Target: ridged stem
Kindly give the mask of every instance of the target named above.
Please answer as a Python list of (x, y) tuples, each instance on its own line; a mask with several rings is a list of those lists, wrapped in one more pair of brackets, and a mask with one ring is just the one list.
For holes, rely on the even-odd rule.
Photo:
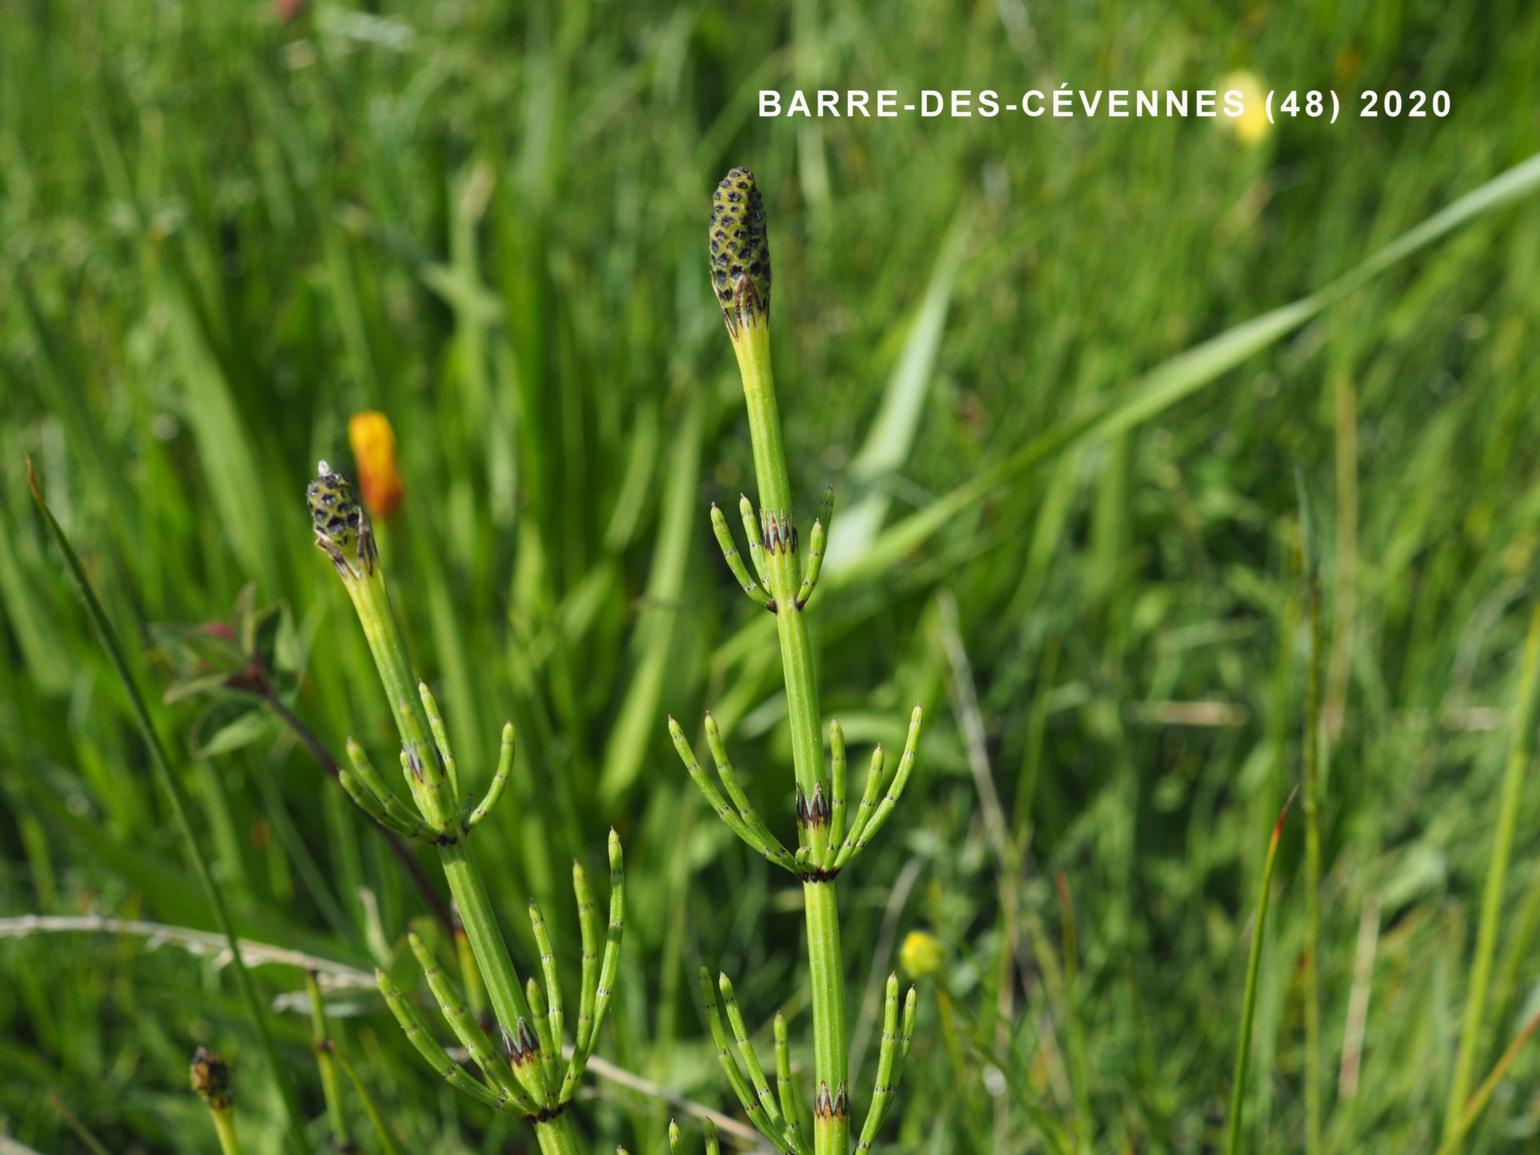
[(546, 1155), (578, 1155), (580, 1148), (576, 1140), (574, 1129), (568, 1117), (565, 1113), (549, 1121), (537, 1122), (534, 1127), (539, 1148)]
[(394, 717), (404, 750), (416, 760), (424, 775), (417, 781), (408, 778), (409, 789), (430, 825), (441, 826), (447, 817), (439, 791), (427, 788), (426, 781), (442, 781), (427, 719), (394, 616), (382, 570), (377, 564), (366, 576), (344, 578), (344, 585), (353, 602)]
[[(815, 1155), (846, 1155), (849, 1139), (845, 989), (835, 885), (832, 879), (803, 885), (812, 999), (816, 1106), (814, 1131)], [(797, 552), (785, 545), (775, 550), (766, 541), (769, 591), (775, 602), (796, 783), (803, 797), (810, 800), (820, 788), (825, 796), (820, 714), (811, 644), (803, 614), (796, 603), (800, 582)], [(792, 500), (770, 358), (768, 319), (763, 315), (739, 326), (733, 340), (746, 398), (762, 518), (791, 517)], [(811, 832), (810, 844), (827, 837), (827, 829)], [(825, 1104), (837, 1104), (839, 1109), (821, 1110)]]
[[(816, 784), (821, 780), (823, 757), (817, 691), (811, 644), (804, 616), (795, 603), (801, 580), (796, 551), (784, 549), (767, 551), (771, 596), (775, 599), (778, 634), (782, 655), (796, 782), (806, 798), (811, 798)], [(762, 516), (792, 515), (792, 500), (771, 364), (768, 323), (763, 320), (741, 327), (733, 343), (740, 369), (747, 408)]]
[[(441, 865), (474, 958), (484, 980), (497, 1022), (510, 1037), (516, 1034), (520, 1018), (530, 1018), (522, 987), (478, 870), (472, 860), (466, 840), (458, 838), (439, 845)], [(366, 578), (345, 580), (395, 717), (403, 746), (417, 751), (427, 782), (441, 775), (437, 766), (429, 762), (435, 748), (430, 739), (428, 721), (395, 623), (382, 571), (377, 566)], [(435, 792), (407, 777), (415, 795), (435, 801)]]
[(485, 984), (488, 997), (498, 1023), (510, 1037), (516, 1033), (520, 1019), (531, 1020), (521, 981), (514, 966), (479, 872), (472, 860), (466, 842), (460, 841), (439, 848), (441, 864), (474, 957)]
[(211, 1115), (220, 1147), (221, 1155), (242, 1155), (242, 1150), (235, 1124), (233, 1111), (213, 1111)]
[[(813, 1016), (813, 1033), (817, 1094), (814, 1121), (815, 1155), (845, 1155), (848, 1148), (849, 1108), (846, 1090), (848, 1057), (846, 1043), (845, 995), (839, 922), (834, 881), (804, 883), (804, 900), (806, 917)], [(826, 1086), (834, 1108), (826, 1113), (823, 1109), (831, 1101), (822, 1094)]]
[[(442, 827), (455, 816), (460, 802), (447, 796), (447, 782), (431, 737), (429, 723), (392, 611), (382, 572), (377, 566), (366, 576), (345, 580), (393, 712), (404, 748), (416, 756), (423, 771), (420, 781), (408, 772), (408, 784), (431, 824)], [(480, 873), (470, 853), (467, 840), (451, 831), (449, 839), (438, 846), (442, 869), (496, 1019), (508, 1038), (518, 1035), (520, 1022), (532, 1020), (524, 992)], [(577, 1149), (570, 1122), (564, 1115), (535, 1124), (541, 1150), (554, 1153), (575, 1153)], [(552, 1088), (541, 1087), (541, 1099)]]

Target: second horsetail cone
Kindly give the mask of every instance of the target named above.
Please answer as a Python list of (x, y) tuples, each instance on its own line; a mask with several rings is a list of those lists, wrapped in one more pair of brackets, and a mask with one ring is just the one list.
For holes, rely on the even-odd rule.
[(363, 575), (373, 570), (374, 552), (371, 529), (367, 516), (358, 502), (347, 477), (332, 470), (325, 460), (318, 462), (317, 475), (307, 486), (306, 495), (318, 547), (327, 553), (343, 577)]
[(768, 319), (772, 278), (771, 263), (765, 209), (752, 172), (741, 165), (728, 172), (715, 189), (709, 231), (709, 252), (713, 287), (730, 331), (735, 333), (739, 324), (748, 325)]
[(193, 1091), (213, 1112), (224, 1112), (230, 1110), (233, 1105), (230, 1073), (226, 1062), (218, 1055), (204, 1047), (199, 1046), (196, 1051), (190, 1065), (190, 1084)]

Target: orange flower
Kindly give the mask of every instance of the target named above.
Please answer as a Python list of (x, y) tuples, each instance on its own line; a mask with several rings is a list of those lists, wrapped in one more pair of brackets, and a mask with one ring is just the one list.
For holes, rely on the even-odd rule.
[(365, 411), (352, 415), (349, 424), (349, 438), (356, 465), (364, 504), (371, 515), (384, 519), (389, 518), (401, 504), (403, 491), (396, 460), (396, 442), (389, 419), (381, 412)]

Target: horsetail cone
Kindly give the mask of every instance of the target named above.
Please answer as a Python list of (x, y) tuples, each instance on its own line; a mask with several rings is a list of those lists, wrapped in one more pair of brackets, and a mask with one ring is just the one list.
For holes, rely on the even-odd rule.
[(307, 486), (306, 495), (318, 547), (328, 554), (340, 574), (345, 578), (359, 578), (372, 575), (376, 557), (369, 518), (354, 496), (351, 484), (345, 476), (332, 470), (326, 461), (318, 462), (317, 475)]
[[(747, 406), (762, 515), (776, 518), (775, 527), (791, 530), (791, 498), (771, 366), (769, 323), (772, 277), (766, 213), (763, 198), (750, 169), (740, 166), (730, 170), (713, 191), (708, 243), (711, 280), (740, 369)], [(796, 595), (796, 580), (791, 580), (787, 589), (778, 588), (787, 582), (765, 582), (767, 594), (786, 603)], [(782, 577), (788, 577), (794, 568), (788, 564)], [(750, 531), (751, 546), (758, 535)]]
[(196, 1096), (215, 1112), (228, 1112), (233, 1105), (229, 1067), (221, 1057), (208, 1049), (200, 1046), (196, 1050), (190, 1065), (190, 1085)]
[(739, 329), (768, 321), (772, 276), (765, 209), (752, 172), (742, 166), (732, 169), (715, 187), (709, 231), (709, 254), (713, 286), (730, 334), (736, 338)]

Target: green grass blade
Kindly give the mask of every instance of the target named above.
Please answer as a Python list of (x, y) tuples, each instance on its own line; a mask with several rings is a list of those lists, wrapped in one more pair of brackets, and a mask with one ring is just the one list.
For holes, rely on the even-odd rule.
[(690, 403), (669, 460), (667, 492), (645, 599), (649, 608), (637, 627), (633, 649), (634, 667), (629, 686), (606, 746), (599, 786), (601, 796), (610, 802), (622, 796), (634, 783), (653, 744), (660, 701), (681, 609), (686, 563), (692, 537), (696, 489), (704, 428), (704, 403), (698, 396)]
[(1293, 797), (1292, 792), (1274, 826), (1267, 849), (1259, 891), (1256, 916), (1248, 960), (1242, 1016), (1237, 1047), (1229, 1117), (1229, 1129), (1226, 1150), (1229, 1155), (1236, 1155), (1240, 1148), (1243, 1119), (1244, 1096), (1257, 994), (1271, 881), (1284, 823)]
[(1540, 1012), (1529, 1019), (1494, 1066), (1488, 1077), (1471, 1097), (1464, 1109), (1456, 1125), (1438, 1149), (1436, 1155), (1452, 1155), (1459, 1150), (1467, 1133), (1480, 1115), (1528, 1040), (1540, 1027)]
[(1447, 1101), (1443, 1137), (1448, 1142), (1461, 1128), (1479, 1048), (1488, 988), (1503, 912), (1502, 907), (1521, 805), (1524, 777), (1531, 760), (1540, 678), (1540, 604), (1532, 614), (1524, 651), (1519, 687), (1509, 733), (1509, 754), (1503, 780), (1490, 863), (1485, 880), (1475, 956), (1472, 963), (1469, 990), (1457, 1059)]
[(877, 538), (892, 498), (885, 482), (906, 463), (919, 432), (950, 305), (969, 239), (972, 206), (962, 209), (941, 245), (929, 281), (898, 362), (886, 386), (883, 399), (863, 445), (850, 462), (849, 479), (857, 488), (855, 498), (841, 514), (838, 532), (832, 533), (826, 552), (826, 563), (835, 568), (860, 556)]

